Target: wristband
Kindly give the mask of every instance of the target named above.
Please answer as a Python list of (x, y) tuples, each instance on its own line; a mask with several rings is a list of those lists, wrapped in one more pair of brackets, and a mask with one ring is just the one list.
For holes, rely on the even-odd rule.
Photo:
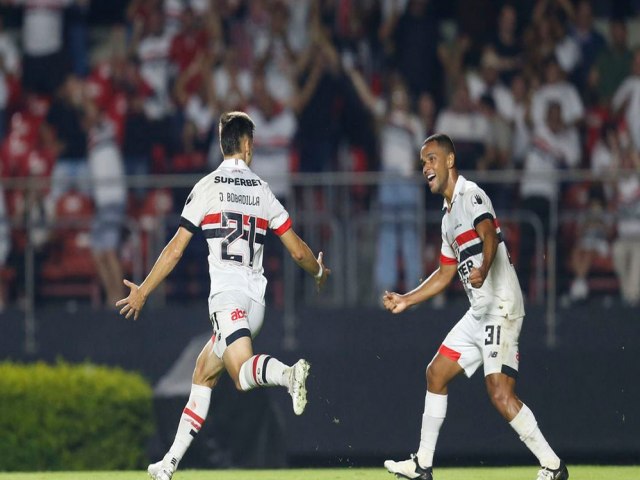
[(323, 273), (324, 270), (322, 265), (321, 264), (317, 264), (319, 265), (319, 269), (318, 273), (314, 275), (314, 277), (317, 281), (318, 280), (322, 277)]

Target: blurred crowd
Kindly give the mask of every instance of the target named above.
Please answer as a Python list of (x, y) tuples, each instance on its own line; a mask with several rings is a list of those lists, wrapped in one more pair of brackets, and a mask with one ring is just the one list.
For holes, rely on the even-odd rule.
[[(6, 221), (0, 224), (0, 268), (0, 303), (19, 282), (26, 241), (43, 253), (38, 274), (52, 282), (83, 254), (65, 252), (64, 239), (48, 228), (70, 212), (91, 212), (94, 223), (86, 236), (68, 241), (85, 246), (110, 303), (122, 293), (120, 283), (126, 265), (120, 236), (128, 216), (155, 210), (179, 212), (186, 192), (161, 201), (157, 190), (140, 187), (127, 191), (126, 176), (173, 173), (205, 173), (220, 161), (215, 126), (221, 111), (245, 109), (256, 122), (254, 171), (266, 179), (285, 205), (292, 192), (289, 175), (293, 172), (376, 171), (388, 173), (379, 188), (353, 200), (381, 213), (374, 276), (377, 291), (413, 286), (424, 273), (415, 253), (421, 249), (414, 219), (424, 199), (414, 177), (419, 171), (418, 152), (426, 135), (444, 131), (455, 141), (459, 168), (466, 171), (521, 170), (521, 182), (484, 184), (498, 211), (515, 208), (538, 215), (545, 233), (550, 233), (551, 208), (558, 199), (562, 211), (571, 211), (570, 221), (562, 223), (559, 261), (571, 275), (565, 289), (571, 302), (588, 298), (591, 273), (601, 269), (614, 271), (624, 301), (634, 306), (640, 303), (640, 54), (631, 44), (629, 30), (640, 12), (636, 2), (599, 2), (610, 7), (595, 23), (594, 6), (589, 0), (535, 0), (523, 1), (457, 0), (452, 17), (444, 19), (433, 0), (130, 0), (121, 22), (95, 29), (88, 23), (92, 0), (0, 0), (2, 11), (20, 10), (22, 23), (18, 31), (7, 32), (0, 14), (0, 177), (50, 177), (51, 188), (26, 193), (18, 188), (0, 192), (0, 217), (34, 223), (29, 239), (11, 232)], [(518, 269), (524, 290), (530, 291), (533, 258), (535, 230), (525, 222), (517, 236)], [(604, 177), (607, 181), (563, 185), (555, 180), (558, 171), (584, 168)]]

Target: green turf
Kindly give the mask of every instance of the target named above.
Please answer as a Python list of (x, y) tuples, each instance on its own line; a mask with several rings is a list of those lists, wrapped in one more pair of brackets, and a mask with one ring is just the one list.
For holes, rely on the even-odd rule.
[[(393, 477), (382, 469), (342, 468), (344, 469), (323, 469), (249, 470), (192, 470), (180, 471), (174, 476), (174, 480), (295, 480), (299, 479), (320, 480), (393, 480)], [(537, 472), (536, 467), (468, 468), (439, 468), (436, 472), (436, 480), (534, 480)], [(108, 480), (139, 480), (147, 478), (145, 471), (133, 472), (56, 472), (34, 473), (0, 473), (0, 480)], [(608, 466), (570, 466), (570, 480), (640, 480), (640, 466), (632, 467)]]

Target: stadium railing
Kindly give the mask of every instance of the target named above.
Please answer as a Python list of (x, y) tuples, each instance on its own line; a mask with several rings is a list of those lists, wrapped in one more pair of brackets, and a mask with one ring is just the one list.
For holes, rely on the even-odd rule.
[[(296, 343), (297, 311), (301, 306), (318, 305), (337, 307), (377, 305), (380, 296), (373, 283), (373, 266), (375, 262), (376, 233), (381, 221), (376, 205), (376, 188), (383, 181), (392, 181), (394, 177), (376, 172), (334, 172), (326, 173), (289, 175), (290, 193), (284, 200), (298, 230), (315, 251), (324, 250), (327, 263), (333, 270), (333, 278), (320, 298), (316, 295), (312, 282), (300, 282), (299, 272), (291, 262), (282, 262), (283, 301), (282, 305), (286, 347), (294, 347)], [(531, 291), (526, 292), (528, 301), (546, 305), (546, 345), (551, 348), (556, 344), (556, 315), (559, 287), (558, 236), (564, 227), (576, 222), (576, 205), (565, 206), (561, 193), (553, 200), (549, 222), (549, 235), (544, 239), (542, 222), (534, 213), (517, 208), (517, 202), (496, 210), (501, 222), (507, 226), (505, 235), (517, 251), (518, 231), (524, 224), (529, 224), (535, 233), (535, 251), (532, 268)], [(139, 281), (150, 267), (169, 236), (175, 231), (182, 202), (177, 198), (171, 212), (160, 213), (151, 227), (143, 225), (140, 218), (131, 215), (127, 220), (127, 229), (134, 245), (130, 249), (132, 265), (130, 272), (134, 281)], [(436, 266), (440, 247), (440, 215), (439, 201), (406, 216), (401, 212), (392, 220), (398, 224), (413, 221), (422, 247), (415, 258), (424, 266), (423, 271)], [(23, 295), (28, 349), (30, 333), (37, 327), (35, 302), (40, 272), (36, 271), (36, 249), (32, 242), (27, 241), (16, 266), (24, 271)], [(164, 175), (128, 176), (126, 186), (134, 192), (162, 189), (187, 192), (202, 175), (198, 174)], [(614, 182), (615, 175), (597, 175), (585, 170), (555, 172), (554, 177), (541, 173), (545, 181), (557, 181), (559, 192), (567, 191), (567, 185)], [(51, 184), (48, 178), (3, 178), (0, 182), (5, 194), (21, 191), (25, 198), (41, 197)], [(483, 186), (500, 185), (515, 191), (522, 178), (520, 170), (507, 171), (461, 172), (468, 178)], [(9, 210), (8, 221), (12, 230), (24, 229), (28, 240), (33, 229), (42, 227), (42, 219), (32, 217), (28, 208), (25, 216), (17, 220)], [(421, 176), (416, 174), (412, 181), (423, 187), (419, 189), (421, 196), (420, 205), (425, 205), (429, 196)], [(162, 289), (153, 303), (164, 304), (167, 289)], [(69, 228), (69, 223), (57, 221), (51, 228), (56, 229)], [(92, 219), (87, 218), (82, 226), (88, 228)], [(509, 239), (511, 225), (515, 234)], [(202, 280), (206, 283), (206, 269)], [(270, 181), (278, 177), (274, 174)]]

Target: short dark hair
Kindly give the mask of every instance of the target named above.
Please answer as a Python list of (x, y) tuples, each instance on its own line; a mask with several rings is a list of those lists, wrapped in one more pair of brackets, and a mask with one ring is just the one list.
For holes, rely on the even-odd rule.
[(437, 133), (430, 136), (424, 141), (423, 146), (431, 142), (437, 142), (438, 146), (444, 149), (449, 153), (453, 153), (455, 157), (456, 153), (455, 147), (452, 140), (448, 135), (441, 133)]
[(240, 142), (243, 137), (247, 137), (252, 140), (254, 132), (255, 125), (251, 118), (246, 113), (237, 111), (223, 113), (219, 122), (219, 130), (220, 144), (223, 155), (231, 155), (240, 152)]

